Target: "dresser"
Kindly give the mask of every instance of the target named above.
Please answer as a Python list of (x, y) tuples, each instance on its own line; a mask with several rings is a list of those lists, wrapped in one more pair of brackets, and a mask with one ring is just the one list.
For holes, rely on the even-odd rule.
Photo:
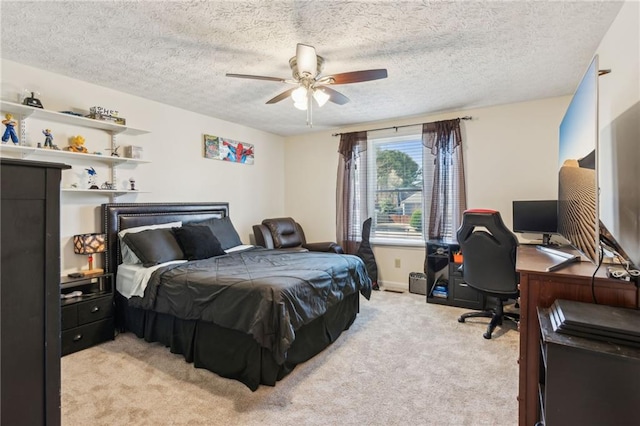
[[(545, 426), (577, 426), (622, 425), (638, 423), (638, 408), (640, 404), (640, 347), (635, 347), (586, 338), (554, 331), (549, 309), (538, 308), (538, 316), (541, 334), (541, 354), (539, 383), (541, 408), (540, 419)], [(625, 308), (608, 307), (607, 312), (614, 316)], [(640, 325), (634, 323), (638, 332)]]
[(1, 326), (0, 381), (1, 405), (0, 424), (5, 425), (60, 425), (60, 298), (59, 294), (60, 264), (60, 185), (62, 170), (71, 168), (63, 164), (1, 158), (0, 163), (0, 211), (1, 224), (0, 233), (1, 268), (0, 281), (0, 322)]

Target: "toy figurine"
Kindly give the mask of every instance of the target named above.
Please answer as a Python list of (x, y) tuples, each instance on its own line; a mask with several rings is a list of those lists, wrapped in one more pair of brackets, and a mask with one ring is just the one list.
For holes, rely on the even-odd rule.
[(53, 145), (52, 140), (53, 142), (53, 136), (50, 129), (46, 129), (41, 132), (45, 135), (44, 148), (48, 148), (53, 149)]
[(135, 180), (133, 177), (129, 179), (130, 185), (130, 190), (134, 191), (136, 190), (135, 185)]
[(26, 92), (31, 94), (23, 100), (23, 104), (29, 106), (38, 108), (42, 109), (44, 107), (39, 99), (35, 98), (36, 94), (40, 94), (37, 92), (29, 91), (25, 89)]
[(89, 175), (88, 179), (89, 189), (99, 189), (99, 188), (96, 184), (97, 173), (93, 167), (89, 167), (91, 168), (85, 169)]
[(121, 146), (115, 146), (115, 148), (111, 149), (112, 148), (108, 148), (106, 149), (112, 151), (110, 156), (119, 157), (119, 155), (118, 151), (120, 147)]
[(15, 145), (18, 145), (19, 140), (15, 131), (15, 127), (17, 123), (13, 118), (12, 114), (7, 113), (4, 120), (2, 122), (6, 127), (5, 131), (2, 137), (2, 143), (6, 143), (10, 138)]
[(72, 152), (83, 153), (88, 153), (88, 149), (84, 146), (85, 140), (84, 136), (79, 135), (78, 136), (72, 137), (71, 140), (71, 144), (67, 149)]

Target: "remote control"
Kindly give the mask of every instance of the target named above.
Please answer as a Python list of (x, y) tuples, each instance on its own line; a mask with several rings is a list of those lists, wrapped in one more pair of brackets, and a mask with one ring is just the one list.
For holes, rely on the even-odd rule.
[(83, 295), (82, 291), (77, 290), (67, 294), (63, 294), (62, 293), (61, 298), (67, 298), (80, 297)]

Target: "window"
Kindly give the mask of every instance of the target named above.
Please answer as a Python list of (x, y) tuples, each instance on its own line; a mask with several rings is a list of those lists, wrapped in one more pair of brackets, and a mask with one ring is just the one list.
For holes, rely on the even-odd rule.
[(367, 156), (369, 175), (367, 182), (368, 188), (368, 209), (374, 219), (371, 238), (378, 240), (401, 240), (405, 242), (412, 240), (422, 243), (423, 239), (422, 227), (423, 195), (423, 148), (419, 126), (412, 126), (401, 131), (385, 132), (369, 132)]
[[(428, 150), (423, 149), (421, 126), (410, 127), (381, 131), (369, 132), (366, 156), (368, 175), (366, 180), (368, 197), (367, 206), (370, 215), (374, 218), (371, 236), (372, 240), (379, 243), (400, 244), (423, 244), (426, 232), (423, 228), (426, 221), (422, 219), (423, 212), (430, 210), (435, 170), (435, 156)], [(455, 238), (452, 217), (444, 217), (445, 227), (445, 239)], [(447, 205), (453, 202), (452, 185), (447, 185), (444, 193), (437, 196)], [(448, 164), (440, 167), (440, 173), (449, 174)], [(454, 211), (451, 207), (444, 210), (448, 216)]]

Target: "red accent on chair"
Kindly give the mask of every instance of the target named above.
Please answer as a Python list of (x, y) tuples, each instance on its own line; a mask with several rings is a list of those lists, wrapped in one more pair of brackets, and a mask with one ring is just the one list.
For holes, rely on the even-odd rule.
[(467, 213), (489, 214), (499, 213), (498, 212), (498, 211), (490, 209), (483, 209), (479, 208), (477, 209), (469, 209), (464, 211), (465, 215)]

